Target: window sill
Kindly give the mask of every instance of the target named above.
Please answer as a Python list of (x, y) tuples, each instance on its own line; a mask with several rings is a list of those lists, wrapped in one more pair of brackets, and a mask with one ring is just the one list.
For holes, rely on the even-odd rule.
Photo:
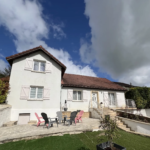
[(31, 72), (41, 73), (46, 74), (46, 72), (41, 71), (37, 71), (33, 70)]
[(28, 101), (43, 101), (43, 99), (28, 99)]
[(71, 100), (74, 102), (85, 102), (82, 100)]

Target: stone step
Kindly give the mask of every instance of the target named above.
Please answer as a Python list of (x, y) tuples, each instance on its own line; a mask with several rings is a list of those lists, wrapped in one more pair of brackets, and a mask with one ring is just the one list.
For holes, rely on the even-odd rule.
[(12, 126), (17, 124), (17, 121), (11, 121), (6, 123), (5, 124), (4, 122), (3, 127), (7, 127)]
[(125, 127), (126, 129), (126, 125), (122, 124), (117, 125), (120, 127)]

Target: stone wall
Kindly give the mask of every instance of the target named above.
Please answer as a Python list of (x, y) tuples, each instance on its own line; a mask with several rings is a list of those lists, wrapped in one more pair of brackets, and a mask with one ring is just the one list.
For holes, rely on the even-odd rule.
[(1, 104), (0, 107), (0, 127), (5, 123), (10, 121), (11, 107), (11, 105), (7, 105)]

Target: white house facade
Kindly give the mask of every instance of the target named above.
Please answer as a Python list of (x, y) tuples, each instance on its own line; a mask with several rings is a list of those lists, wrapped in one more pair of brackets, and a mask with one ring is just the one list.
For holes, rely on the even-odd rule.
[(28, 120), (36, 120), (35, 111), (39, 116), (43, 112), (47, 113), (51, 117), (56, 117), (57, 111), (61, 111), (63, 108), (66, 99), (67, 107), (69, 111), (79, 110), (83, 110), (87, 113), (91, 107), (98, 108), (101, 101), (105, 107), (125, 107), (125, 98), (124, 93), (126, 90), (120, 86), (106, 79), (94, 77), (90, 77), (84, 76), (79, 75), (65, 74), (66, 66), (64, 65), (41, 46), (34, 48), (17, 54), (6, 58), (12, 67), (9, 83), (10, 85), (10, 90), (7, 99), (8, 104), (12, 105), (11, 112), (11, 121), (19, 120), (21, 122), (22, 116)]

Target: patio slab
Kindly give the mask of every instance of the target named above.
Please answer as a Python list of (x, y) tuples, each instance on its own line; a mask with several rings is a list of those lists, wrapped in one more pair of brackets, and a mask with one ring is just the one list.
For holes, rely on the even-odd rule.
[(66, 134), (76, 134), (88, 131), (95, 131), (100, 128), (99, 127), (100, 123), (99, 124), (99, 119), (87, 118), (83, 118), (83, 121), (79, 123), (68, 126), (66, 125), (60, 124), (59, 123), (58, 128), (56, 124), (52, 125), (55, 126), (48, 129), (47, 128), (43, 128), (43, 125), (41, 125), (38, 127), (35, 125), (16, 125), (8, 127), (0, 127), (0, 143), (4, 143), (14, 141), (22, 140), (35, 139), (48, 136), (60, 136)]

